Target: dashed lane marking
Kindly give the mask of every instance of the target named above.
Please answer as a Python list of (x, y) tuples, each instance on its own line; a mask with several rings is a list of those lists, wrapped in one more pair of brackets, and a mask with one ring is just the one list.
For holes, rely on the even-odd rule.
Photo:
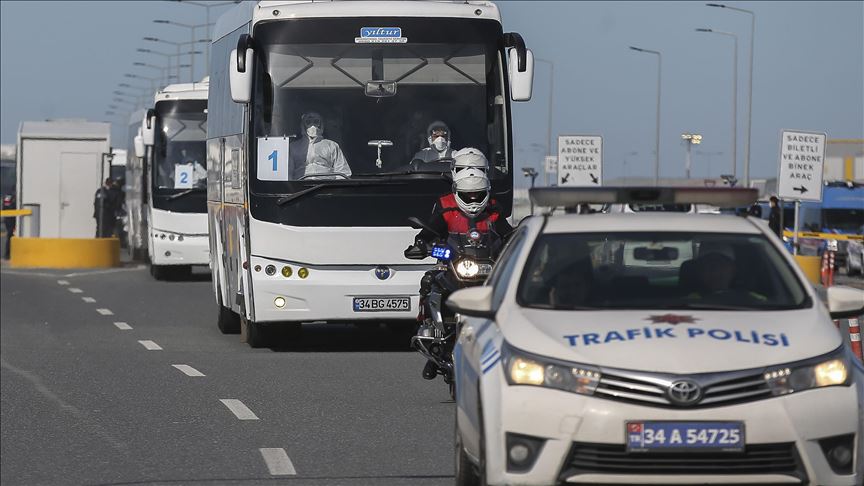
[(259, 450), (271, 475), (296, 475), (296, 471), (292, 462), (283, 448), (260, 448)]
[(57, 283), (60, 285), (69, 285), (69, 281), (65, 280), (57, 280)]
[(91, 297), (82, 297), (82, 300), (87, 303), (92, 303), (96, 302), (96, 299)]
[(148, 350), (162, 350), (163, 348), (153, 341), (151, 340), (139, 340), (138, 342)]
[(96, 309), (99, 314), (104, 315), (113, 315), (113, 312), (110, 310), (106, 308), (98, 308), (100, 309)]
[(79, 293), (83, 293), (83, 290), (79, 288), (75, 288), (71, 287), (67, 290), (71, 293), (77, 294)]
[(173, 367), (179, 370), (188, 376), (193, 377), (204, 377), (205, 375), (196, 369), (188, 365), (182, 364), (172, 364)]
[(118, 329), (123, 330), (131, 330), (132, 328), (128, 323), (124, 322), (114, 322), (114, 324)]
[(258, 417), (244, 404), (240, 400), (234, 399), (219, 399), (239, 420), (258, 420)]

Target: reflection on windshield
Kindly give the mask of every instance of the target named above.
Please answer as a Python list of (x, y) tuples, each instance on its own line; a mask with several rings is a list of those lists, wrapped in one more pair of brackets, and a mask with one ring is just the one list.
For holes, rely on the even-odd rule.
[(155, 160), (154, 169), (154, 179), (156, 187), (160, 189), (206, 189), (206, 100), (186, 100), (184, 101), (165, 101), (157, 104), (157, 114), (156, 141), (154, 148)]
[[(339, 35), (319, 25), (312, 29), (302, 21), (292, 22), (291, 33), (277, 22), (257, 27), (255, 37), (264, 55), (256, 57), (259, 72), (267, 73), (257, 79), (254, 122), (257, 146), (257, 163), (249, 163), (257, 181), (295, 181), (312, 176), (328, 179), (431, 171), (422, 163), (442, 161), (433, 168), (439, 173), (449, 171), (451, 152), (467, 146), (478, 147), (499, 170), (493, 174), (506, 174), (503, 95), (497, 48), (494, 43), (455, 43), (421, 42), (413, 28), (406, 44), (372, 44), (354, 43), (354, 27), (344, 27), (345, 20), (332, 20), (350, 33), (345, 39), (312, 43), (326, 29), (333, 39)], [(374, 81), (388, 82), (388, 96), (368, 95), (367, 84)], [(431, 136), (430, 128), (438, 120), (446, 126), (446, 140), (441, 140), (441, 129)], [(448, 39), (445, 33), (426, 27), (438, 39)], [(428, 152), (437, 144), (440, 155), (433, 157)]]
[(525, 268), (519, 292), (519, 304), (530, 307), (561, 309), (600, 308), (605, 309), (698, 309), (749, 310), (793, 308), (804, 305), (806, 295), (788, 265), (764, 237), (752, 235), (657, 233), (613, 233), (609, 234), (549, 234), (539, 239)]

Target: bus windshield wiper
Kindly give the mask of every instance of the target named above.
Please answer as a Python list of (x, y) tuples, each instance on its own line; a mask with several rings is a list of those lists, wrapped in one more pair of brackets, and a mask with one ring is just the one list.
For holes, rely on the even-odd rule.
[(167, 198), (169, 200), (174, 200), (202, 190), (202, 189), (198, 188), (194, 188), (192, 189), (188, 189), (178, 193), (172, 195)]
[(394, 182), (387, 180), (357, 180), (342, 182), (331, 182), (312, 186), (294, 193), (282, 196), (276, 202), (277, 205), (282, 206), (298, 199), (306, 195), (317, 191), (325, 187), (335, 188), (350, 187), (358, 187), (374, 185), (384, 185), (405, 184), (398, 182)]

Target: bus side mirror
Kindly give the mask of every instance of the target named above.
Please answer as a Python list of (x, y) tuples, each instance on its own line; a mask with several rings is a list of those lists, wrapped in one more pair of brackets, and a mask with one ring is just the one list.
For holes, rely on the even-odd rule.
[(251, 60), (253, 59), (254, 53), (253, 49), (246, 47), (245, 53), (241, 53), (240, 59), (238, 59), (238, 49), (232, 50), (230, 55), (229, 64), (230, 73), (229, 78), (230, 88), (232, 100), (237, 103), (247, 103), (251, 100), (252, 78)]
[(534, 58), (533, 53), (529, 48), (524, 51), (525, 58), (524, 61), (525, 70), (520, 72), (519, 68), (520, 62), (519, 49), (514, 48), (509, 50), (508, 59), (508, 64), (511, 98), (514, 101), (528, 101), (532, 98), (534, 65)]
[(143, 158), (145, 155), (145, 146), (141, 135), (136, 135), (134, 138), (134, 153), (137, 158)]
[(155, 131), (155, 111), (152, 109), (148, 109), (142, 122), (141, 135), (143, 145), (150, 146), (154, 145)]

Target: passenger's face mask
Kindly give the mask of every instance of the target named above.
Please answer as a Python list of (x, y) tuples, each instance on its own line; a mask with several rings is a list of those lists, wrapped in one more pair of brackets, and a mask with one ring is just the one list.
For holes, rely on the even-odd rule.
[(312, 138), (316, 138), (319, 136), (320, 132), (320, 128), (314, 125), (310, 125), (312, 126), (307, 127), (306, 132), (308, 137)]
[(449, 147), (449, 141), (443, 137), (439, 136), (439, 137), (433, 139), (431, 145), (436, 151), (442, 152)]

